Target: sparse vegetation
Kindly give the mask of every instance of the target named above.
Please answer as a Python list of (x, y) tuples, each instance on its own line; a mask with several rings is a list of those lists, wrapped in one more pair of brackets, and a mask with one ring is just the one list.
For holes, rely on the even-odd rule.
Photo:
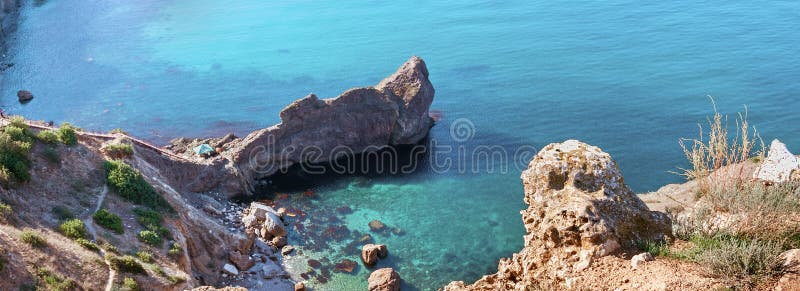
[(102, 227), (113, 231), (118, 234), (122, 234), (124, 232), (124, 228), (122, 223), (122, 219), (117, 215), (108, 211), (105, 209), (101, 209), (93, 214), (93, 218), (94, 222)]
[(7, 204), (0, 202), (0, 222), (6, 222), (9, 217), (13, 214), (13, 210), (11, 206)]
[(60, 163), (60, 157), (58, 152), (54, 147), (48, 146), (46, 146), (42, 153), (45, 158), (46, 159), (50, 162), (56, 164)]
[(128, 132), (120, 128), (115, 128), (108, 132), (111, 134), (123, 134), (128, 135)]
[(59, 226), (59, 230), (66, 236), (72, 239), (79, 239), (87, 237), (87, 232), (84, 223), (79, 219), (71, 219), (64, 222)]
[(768, 186), (760, 182), (752, 181), (744, 171), (745, 163), (761, 161), (764, 157), (763, 143), (754, 129), (749, 126), (746, 112), (737, 118), (735, 137), (731, 138), (728, 131), (727, 118), (718, 113), (715, 107), (714, 116), (708, 119), (710, 129), (707, 136), (703, 135), (702, 126), (699, 139), (682, 140), (681, 145), (691, 165), (690, 169), (683, 169), (683, 176), (698, 181), (699, 190), (695, 198), (703, 200), (686, 214), (673, 215), (673, 228), (676, 238), (690, 242), (691, 247), (673, 252), (668, 246), (651, 244), (642, 247), (652, 254), (694, 261), (706, 266), (716, 275), (727, 279), (738, 288), (751, 289), (764, 278), (776, 275), (781, 272), (780, 252), (800, 244), (800, 222), (796, 219), (800, 213), (800, 184), (788, 183)]
[(122, 272), (144, 274), (145, 270), (141, 264), (133, 257), (128, 255), (119, 257), (111, 255), (107, 255), (107, 259), (110, 263), (112, 268), (118, 271)]
[(136, 257), (138, 258), (142, 261), (146, 263), (151, 263), (154, 261), (154, 257), (153, 254), (147, 251), (139, 251), (136, 253)]
[(107, 175), (107, 183), (124, 198), (134, 203), (148, 206), (155, 209), (173, 210), (168, 204), (156, 191), (150, 184), (146, 182), (141, 174), (123, 161), (116, 160), (114, 161), (107, 161), (103, 164)]
[(180, 244), (176, 242), (173, 242), (168, 252), (169, 256), (176, 258), (182, 254), (183, 252), (183, 250)]
[(66, 145), (73, 145), (77, 144), (77, 140), (76, 129), (75, 127), (68, 123), (63, 123), (58, 129), (58, 137), (61, 142)]
[(143, 230), (139, 232), (137, 236), (139, 240), (153, 246), (157, 246), (161, 245), (163, 241), (161, 237), (160, 237), (158, 233), (148, 230)]
[(2, 272), (4, 268), (5, 260), (3, 257), (0, 257), (0, 272)]
[(67, 208), (66, 207), (61, 205), (57, 205), (52, 208), (52, 212), (55, 218), (56, 218), (60, 221), (64, 221), (66, 220), (73, 219), (74, 217), (73, 213)]
[(89, 250), (94, 251), (99, 251), (100, 249), (98, 245), (84, 238), (79, 238), (74, 241), (83, 247)]
[(172, 237), (168, 229), (162, 226), (163, 219), (160, 213), (157, 212), (150, 209), (142, 208), (136, 208), (132, 210), (137, 215), (137, 221), (144, 227), (148, 230), (154, 232), (163, 237), (170, 238)]
[(127, 277), (123, 279), (123, 281), (121, 290), (126, 291), (139, 291), (140, 289), (137, 283), (133, 278)]
[(46, 240), (42, 238), (40, 234), (33, 230), (25, 229), (20, 234), (20, 240), (29, 245), (35, 248), (42, 248), (47, 245)]
[(58, 291), (63, 290), (72, 290), (76, 288), (77, 284), (74, 280), (66, 279), (59, 275), (54, 273), (48, 269), (42, 267), (37, 269), (37, 275), (40, 280), (40, 284), (48, 290)]
[(133, 148), (130, 144), (118, 143), (116, 144), (110, 144), (104, 147), (103, 150), (109, 157), (116, 159), (120, 159), (128, 157), (133, 154)]
[(58, 131), (54, 130), (40, 130), (36, 136), (39, 140), (45, 143), (53, 145), (57, 144), (60, 141)]

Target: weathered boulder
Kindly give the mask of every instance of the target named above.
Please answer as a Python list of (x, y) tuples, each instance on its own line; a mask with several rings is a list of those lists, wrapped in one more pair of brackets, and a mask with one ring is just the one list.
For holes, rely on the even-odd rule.
[(767, 157), (753, 173), (754, 178), (760, 180), (768, 182), (779, 183), (785, 182), (791, 180), (794, 174), (795, 178), (800, 170), (800, 160), (787, 149), (786, 145), (776, 139), (771, 142), (771, 143)]
[(800, 286), (800, 249), (794, 249), (783, 252), (780, 257), (783, 261), (784, 274), (778, 281), (774, 289), (774, 290), (779, 291), (799, 290), (798, 286)]
[(527, 233), (524, 237), (525, 247), (512, 257), (500, 261), (497, 273), (485, 276), (470, 286), (460, 282), (451, 282), (444, 290), (524, 290), (526, 286), (535, 286), (537, 282), (564, 282), (568, 277), (589, 267), (596, 258), (617, 252), (622, 249), (633, 249), (636, 242), (645, 240), (658, 241), (671, 234), (671, 223), (666, 214), (651, 211), (625, 184), (616, 163), (610, 155), (593, 146), (574, 140), (569, 140), (562, 143), (551, 144), (542, 149), (533, 159), (521, 176), (525, 191), (524, 201), (530, 206), (521, 212)]
[(24, 90), (19, 90), (17, 93), (18, 98), (19, 102), (26, 102), (31, 100), (35, 97), (33, 95), (30, 91)]
[(644, 262), (653, 261), (654, 259), (653, 257), (650, 253), (646, 252), (645, 253), (641, 253), (631, 258), (631, 266), (633, 269), (637, 269), (640, 264)]
[(252, 231), (260, 237), (266, 240), (270, 240), (276, 237), (283, 237), (287, 233), (280, 215), (270, 206), (257, 202), (252, 202), (249, 208), (245, 212), (247, 213), (241, 218), (246, 232)]
[(362, 247), (362, 251), (361, 256), (362, 260), (366, 266), (372, 266), (377, 263), (378, 259), (387, 257), (388, 252), (387, 247), (382, 244), (367, 244)]
[[(413, 56), (393, 74), (375, 86), (351, 89), (334, 98), (321, 99), (311, 94), (290, 104), (280, 112), (280, 124), (256, 131), (239, 141), (234, 142), (221, 156), (232, 162), (225, 168), (232, 170), (232, 175), (240, 179), (245, 194), (254, 193), (257, 181), (270, 176), (280, 170), (302, 161), (316, 163), (329, 161), (344, 156), (373, 150), (389, 145), (415, 144), (426, 136), (432, 124), (428, 111), (435, 92), (428, 78), (428, 71), (423, 60)], [(313, 150), (314, 154), (309, 156), (309, 150)]]
[(304, 282), (296, 282), (294, 286), (294, 291), (306, 291), (306, 288)]
[(368, 291), (396, 291), (400, 290), (401, 279), (398, 273), (391, 268), (382, 268), (372, 272), (368, 279)]
[(250, 257), (249, 255), (243, 254), (238, 251), (234, 250), (234, 251), (229, 252), (229, 260), (235, 265), (238, 270), (246, 271), (250, 269), (255, 263)]

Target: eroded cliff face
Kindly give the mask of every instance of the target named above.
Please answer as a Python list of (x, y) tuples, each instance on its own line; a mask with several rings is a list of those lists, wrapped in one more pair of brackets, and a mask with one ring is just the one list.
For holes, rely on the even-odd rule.
[(521, 212), (527, 233), (524, 237), (525, 247), (511, 258), (500, 260), (497, 274), (487, 275), (470, 285), (460, 281), (449, 283), (444, 290), (525, 290), (537, 286), (568, 286), (575, 275), (587, 269), (599, 258), (628, 249), (637, 241), (646, 240), (657, 241), (672, 233), (670, 219), (663, 213), (651, 211), (625, 184), (616, 163), (610, 155), (593, 146), (574, 140), (569, 140), (562, 143), (550, 144), (538, 153), (521, 176), (525, 191), (525, 202), (530, 206)]
[(435, 91), (428, 77), (428, 71), (425, 63), (420, 57), (412, 57), (393, 74), (374, 86), (351, 89), (334, 98), (323, 100), (312, 94), (294, 102), (281, 111), (279, 124), (256, 131), (241, 139), (229, 138), (223, 143), (216, 139), (188, 141), (182, 140), (176, 142), (172, 149), (188, 158), (194, 158), (193, 153), (186, 149), (202, 143), (215, 143), (222, 153), (218, 156), (199, 163), (210, 170), (194, 169), (186, 176), (190, 179), (181, 179), (196, 192), (218, 189), (230, 196), (253, 193), (258, 181), (292, 165), (302, 162), (321, 163), (345, 156), (375, 150), (387, 146), (419, 143), (426, 135), (434, 122), (428, 115)]

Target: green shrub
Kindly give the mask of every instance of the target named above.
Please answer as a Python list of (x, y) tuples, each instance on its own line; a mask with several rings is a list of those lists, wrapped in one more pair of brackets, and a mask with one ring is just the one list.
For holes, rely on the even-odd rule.
[(664, 242), (652, 241), (645, 241), (637, 243), (638, 250), (650, 253), (653, 257), (662, 256), (670, 256), (671, 254), (669, 249), (669, 245)]
[(131, 256), (127, 255), (126, 256), (118, 257), (111, 255), (107, 255), (107, 259), (110, 263), (112, 268), (118, 271), (122, 272), (144, 274), (145, 270), (141, 264), (137, 262), (135, 258)]
[(137, 236), (139, 240), (153, 246), (157, 246), (161, 245), (163, 241), (159, 234), (153, 231), (147, 230), (143, 230), (139, 232)]
[(743, 240), (728, 239), (719, 241), (718, 246), (704, 251), (699, 257), (699, 261), (710, 267), (716, 273), (738, 282), (753, 283), (758, 281), (762, 278), (779, 274), (783, 263), (779, 256), (782, 252), (781, 245), (777, 242), (754, 240), (749, 241)]
[(0, 221), (4, 221), (13, 214), (13, 211), (10, 205), (0, 202)]
[(37, 275), (40, 279), (42, 284), (48, 288), (45, 289), (54, 291), (67, 290), (72, 290), (79, 286), (75, 281), (69, 279), (65, 279), (59, 275), (54, 273), (49, 270), (45, 268), (37, 268)]
[(183, 250), (180, 244), (176, 242), (173, 242), (168, 252), (169, 256), (175, 258), (181, 255), (183, 251)]
[(120, 159), (128, 157), (133, 154), (133, 147), (129, 144), (117, 143), (119, 144), (111, 144), (104, 146), (103, 150), (107, 155), (115, 159)]
[(43, 238), (36, 232), (32, 230), (28, 229), (24, 230), (20, 233), (20, 240), (35, 248), (41, 248), (46, 246), (46, 240)]
[(167, 277), (167, 280), (173, 285), (185, 282), (186, 280), (184, 277), (180, 276), (173, 276), (171, 275)]
[(139, 291), (140, 289), (137, 283), (133, 278), (127, 277), (123, 280), (122, 288), (120, 288), (124, 291)]
[(7, 126), (4, 128), (4, 132), (10, 136), (12, 140), (29, 143), (33, 142), (30, 134), (27, 129), (17, 127), (13, 126)]
[(89, 250), (95, 251), (99, 251), (100, 249), (98, 245), (84, 238), (79, 238), (74, 241), (83, 247)]
[(40, 141), (53, 145), (57, 144), (59, 141), (59, 135), (58, 131), (49, 129), (47, 130), (43, 130), (39, 132), (36, 136)]
[(76, 128), (71, 125), (72, 124), (67, 123), (63, 123), (58, 129), (58, 136), (60, 141), (66, 145), (75, 145), (77, 142)]
[(94, 222), (99, 225), (105, 228), (113, 231), (116, 233), (121, 234), (125, 231), (122, 223), (122, 219), (117, 215), (110, 212), (105, 209), (101, 209), (93, 214), (93, 218)]
[(147, 251), (139, 251), (136, 253), (136, 257), (140, 259), (142, 261), (146, 263), (152, 263), (154, 260), (153, 254)]
[(101, 244), (101, 248), (107, 251), (113, 253), (118, 254), (120, 253), (118, 248), (110, 243), (106, 241), (103, 241)]
[(122, 161), (107, 161), (103, 164), (106, 171), (108, 185), (120, 194), (124, 198), (129, 201), (138, 204), (149, 206), (155, 209), (162, 209), (172, 211), (172, 209), (164, 199), (155, 190), (150, 184), (146, 182), (141, 174), (130, 166)]
[(155, 232), (161, 236), (167, 238), (171, 238), (171, 234), (169, 230), (162, 226), (163, 219), (160, 213), (157, 212), (150, 209), (142, 208), (136, 208), (132, 210), (137, 215), (137, 221), (144, 227), (148, 230)]
[(59, 226), (60, 231), (66, 236), (73, 239), (77, 239), (84, 238), (88, 235), (84, 223), (79, 219), (71, 219), (66, 221)]
[(4, 268), (5, 260), (3, 257), (0, 257), (0, 272), (2, 272)]
[(11, 116), (9, 119), (9, 125), (7, 126), (11, 126), (21, 128), (27, 130), (28, 128), (27, 122), (25, 120), (22, 116)]
[(13, 185), (18, 182), (24, 182), (30, 179), (29, 169), (30, 165), (29, 154), (32, 145), (29, 138), (16, 127), (6, 126), (0, 133), (0, 177), (5, 185)]
[(64, 221), (66, 220), (73, 219), (74, 217), (73, 213), (67, 208), (66, 207), (61, 205), (57, 205), (52, 208), (52, 212), (56, 218), (60, 221)]

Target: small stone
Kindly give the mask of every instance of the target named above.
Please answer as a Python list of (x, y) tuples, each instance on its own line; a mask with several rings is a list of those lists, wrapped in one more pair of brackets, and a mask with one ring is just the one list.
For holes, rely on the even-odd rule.
[(287, 245), (287, 238), (284, 236), (279, 236), (273, 238), (270, 243), (277, 248), (282, 248), (282, 247)]
[(281, 254), (283, 255), (287, 255), (293, 252), (295, 248), (289, 245), (285, 245), (281, 250)]
[(373, 240), (371, 236), (372, 235), (366, 234), (359, 239), (359, 243), (363, 244), (368, 243), (369, 243)]
[(392, 231), (392, 233), (396, 235), (401, 236), (405, 234), (405, 230), (404, 230), (401, 228), (393, 228)]
[(321, 267), (321, 262), (317, 260), (313, 259), (309, 259), (307, 262), (310, 267), (315, 269), (319, 269), (317, 268)]
[(233, 275), (238, 275), (239, 273), (238, 269), (233, 265), (226, 263), (223, 267), (223, 271), (228, 274)]
[(633, 269), (637, 269), (639, 265), (643, 262), (653, 261), (654, 260), (653, 256), (650, 253), (646, 252), (642, 253), (635, 256), (631, 259), (631, 265)]
[(771, 143), (767, 157), (753, 173), (754, 178), (767, 182), (780, 183), (788, 181), (794, 177), (793, 172), (800, 172), (800, 159), (799, 159), (787, 149), (786, 145), (776, 139), (771, 142)]
[(294, 286), (294, 291), (305, 291), (306, 289), (305, 284), (302, 282), (296, 282)]

